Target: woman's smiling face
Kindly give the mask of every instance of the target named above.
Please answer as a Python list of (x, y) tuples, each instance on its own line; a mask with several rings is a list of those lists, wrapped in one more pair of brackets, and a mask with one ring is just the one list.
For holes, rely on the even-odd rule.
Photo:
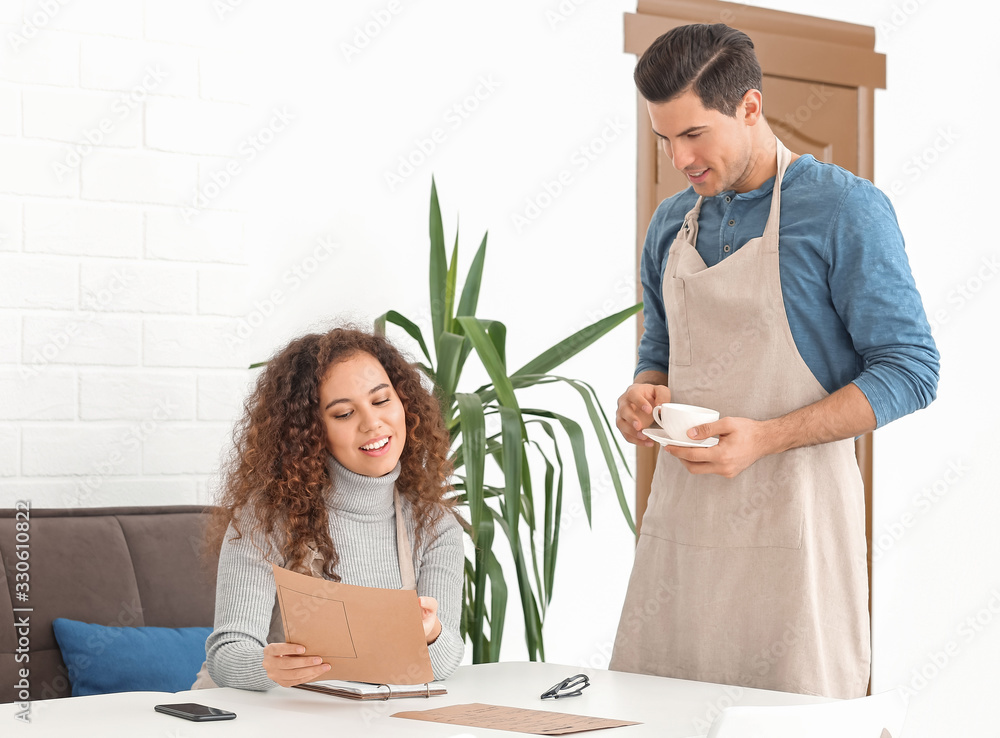
[(382, 365), (375, 357), (367, 353), (360, 352), (330, 367), (319, 388), (320, 406), (326, 431), (328, 450), (344, 467), (356, 473), (372, 477), (384, 476), (395, 468), (404, 447), (406, 436), (405, 409)]

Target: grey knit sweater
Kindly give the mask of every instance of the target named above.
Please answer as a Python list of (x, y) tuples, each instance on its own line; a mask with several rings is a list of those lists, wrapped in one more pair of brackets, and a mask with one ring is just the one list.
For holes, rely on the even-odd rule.
[[(262, 691), (277, 686), (267, 675), (261, 664), (275, 605), (276, 590), (269, 560), (284, 566), (273, 542), (245, 535), (237, 540), (229, 540), (234, 533), (231, 527), (220, 550), (214, 630), (206, 642), (208, 671), (217, 685)], [(344, 583), (373, 587), (400, 588), (393, 491), (400, 469), (398, 464), (392, 473), (377, 478), (367, 477), (346, 469), (331, 456), (329, 461), (333, 486), (329, 496), (330, 535), (340, 558), (336, 570)], [(435, 597), (439, 604), (438, 616), (442, 625), (441, 635), (428, 647), (435, 679), (445, 679), (455, 670), (464, 655), (464, 644), (459, 631), (464, 563), (462, 528), (449, 512), (441, 519), (433, 530), (425, 530), (418, 550), (414, 548), (413, 557), (418, 595)], [(412, 547), (416, 542), (416, 527), (409, 502), (403, 497), (402, 507)]]

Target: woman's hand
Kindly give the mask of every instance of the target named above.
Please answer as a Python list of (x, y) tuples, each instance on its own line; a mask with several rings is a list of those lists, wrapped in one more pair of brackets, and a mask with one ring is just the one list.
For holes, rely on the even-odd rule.
[(436, 599), (432, 597), (422, 596), (418, 598), (421, 609), (422, 623), (427, 645), (431, 644), (437, 639), (441, 632), (442, 627), (437, 615), (438, 603)]
[(263, 666), (269, 678), (281, 686), (289, 687), (311, 681), (315, 679), (331, 668), (329, 664), (323, 663), (321, 657), (304, 655), (305, 649), (302, 645), (289, 643), (271, 643), (264, 648)]

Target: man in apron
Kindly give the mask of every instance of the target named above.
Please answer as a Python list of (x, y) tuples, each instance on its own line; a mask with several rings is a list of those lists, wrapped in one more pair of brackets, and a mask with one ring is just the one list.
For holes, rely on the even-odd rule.
[(893, 209), (880, 190), (840, 168), (788, 152), (764, 120), (760, 68), (748, 36), (718, 23), (679, 27), (657, 39), (637, 64), (635, 78), (665, 152), (693, 186), (661, 203), (650, 224), (642, 257), (645, 327), (634, 384), (620, 397), (616, 422), (625, 439), (637, 445), (654, 445), (640, 430), (653, 424), (652, 408), (669, 401), (718, 409), (721, 419), (688, 431), (693, 442), (718, 436), (715, 447), (666, 446), (660, 451), (611, 662), (611, 669), (844, 698), (864, 696), (869, 680), (870, 647), (863, 487), (854, 454), (853, 438), (926, 405), (935, 397), (939, 359), (909, 267)]

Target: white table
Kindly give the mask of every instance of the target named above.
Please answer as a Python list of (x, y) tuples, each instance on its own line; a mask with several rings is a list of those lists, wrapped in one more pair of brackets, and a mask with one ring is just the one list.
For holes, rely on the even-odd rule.
[[(279, 738), (315, 735), (335, 738), (417, 736), (484, 737), (526, 734), (391, 718), (391, 713), (475, 702), (636, 721), (641, 724), (583, 734), (597, 738), (631, 738), (637, 736), (681, 738), (704, 735), (718, 711), (730, 705), (795, 705), (830, 701), (825, 698), (545, 663), (511, 662), (460, 667), (445, 684), (449, 694), (428, 699), (401, 699), (360, 702), (297, 689), (277, 688), (267, 692), (252, 692), (226, 688), (175, 693), (136, 692), (31, 702), (31, 725), (15, 720), (16, 704), (0, 704), (0, 734), (6, 738), (20, 736), (98, 736), (106, 738), (233, 736)], [(236, 720), (197, 723), (154, 712), (155, 704), (193, 702), (237, 712)], [(588, 674), (592, 683), (579, 697), (541, 701), (539, 694), (563, 679), (579, 672)]]

